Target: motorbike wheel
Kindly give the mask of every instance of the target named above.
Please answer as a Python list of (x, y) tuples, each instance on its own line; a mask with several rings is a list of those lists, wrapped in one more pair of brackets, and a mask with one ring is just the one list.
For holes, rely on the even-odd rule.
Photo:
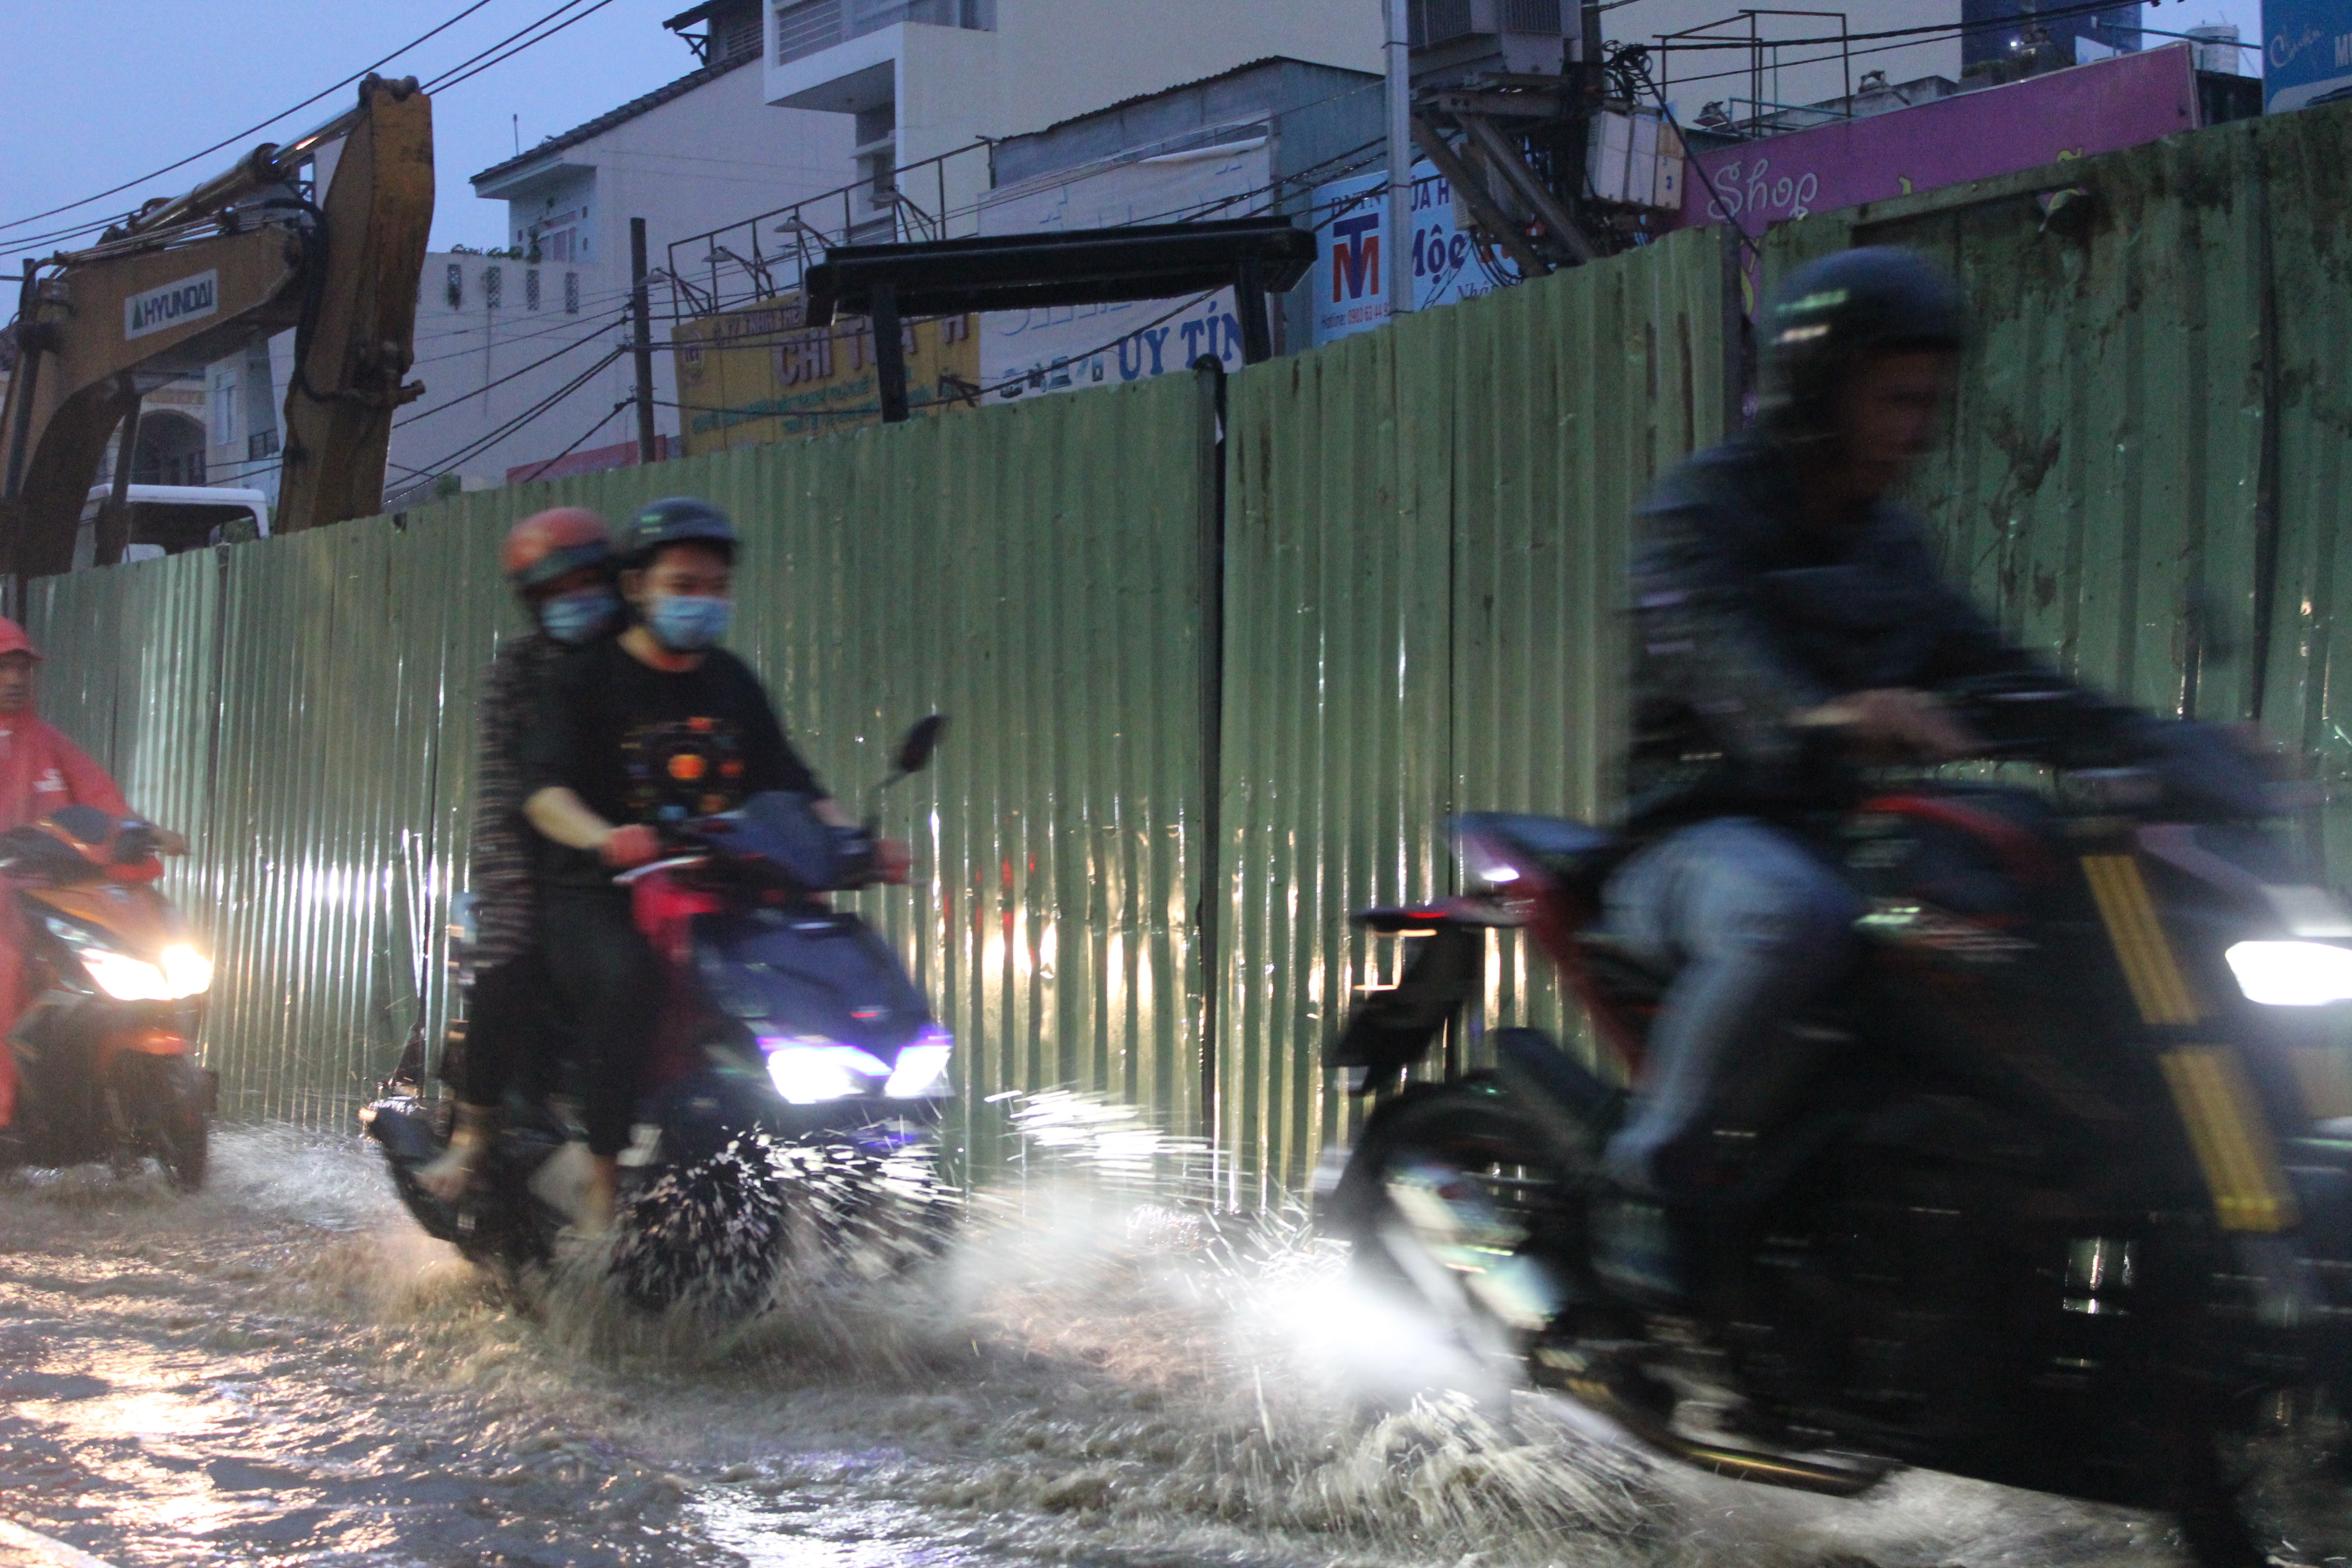
[(130, 1152), (152, 1156), (160, 1163), (173, 1185), (184, 1193), (201, 1188), (208, 1170), (209, 1143), (208, 1084), (204, 1071), (185, 1056), (157, 1057), (126, 1054), (117, 1066), (118, 1093), (131, 1140)]
[(2177, 1472), (2177, 1514), (2190, 1557), (2201, 1568), (2263, 1568), (2269, 1564), (2337, 1563), (2352, 1555), (2352, 1516), (2346, 1511), (2342, 1447), (2347, 1438), (2345, 1419), (2317, 1390), (2298, 1390), (2268, 1397), (2264, 1409), (2247, 1420), (2200, 1423), (2179, 1436), (2187, 1460)]
[(1563, 1262), (1580, 1254), (1582, 1158), (1540, 1121), (1512, 1106), (1491, 1082), (1475, 1079), (1442, 1089), (1415, 1090), (1375, 1118), (1352, 1154), (1333, 1200), (1334, 1219), (1352, 1246), (1352, 1266), (1358, 1279), (1433, 1320), (1473, 1355), (1498, 1372), (1515, 1372), (1528, 1342), (1552, 1321), (1564, 1301)]
[(766, 1304), (790, 1251), (788, 1186), (772, 1142), (763, 1134), (744, 1132), (712, 1157), (664, 1173), (624, 1202), (611, 1269), (621, 1293), (639, 1307), (656, 1311), (688, 1303), (720, 1318), (746, 1318)]

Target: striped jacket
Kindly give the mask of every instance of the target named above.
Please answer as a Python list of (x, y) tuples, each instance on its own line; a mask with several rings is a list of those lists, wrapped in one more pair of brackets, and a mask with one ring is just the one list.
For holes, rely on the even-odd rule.
[(485, 677), (477, 710), (478, 764), (469, 858), (469, 885), (474, 897), (477, 931), (474, 962), (485, 969), (528, 952), (536, 938), (535, 834), (522, 816), (522, 773), (519, 754), (522, 732), (549, 672), (571, 649), (535, 630), (501, 642)]

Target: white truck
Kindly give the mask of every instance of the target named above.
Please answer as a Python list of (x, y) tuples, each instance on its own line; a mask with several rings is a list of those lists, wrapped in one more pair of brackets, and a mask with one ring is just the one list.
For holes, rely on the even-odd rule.
[[(239, 542), (270, 535), (269, 497), (260, 489), (195, 486), (131, 485), (126, 496), (132, 513), (130, 538), (123, 558), (126, 563), (154, 559), (222, 542)], [(102, 483), (89, 489), (75, 539), (72, 570), (92, 567), (96, 559), (97, 518), (111, 489)]]

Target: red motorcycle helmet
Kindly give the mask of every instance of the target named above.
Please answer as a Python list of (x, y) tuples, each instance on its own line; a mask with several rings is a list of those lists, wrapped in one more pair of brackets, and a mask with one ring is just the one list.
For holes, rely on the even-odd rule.
[(610, 528), (601, 515), (582, 507), (559, 507), (539, 511), (520, 521), (509, 531), (501, 547), (501, 568), (511, 589), (525, 595), (575, 570), (609, 564), (614, 553)]

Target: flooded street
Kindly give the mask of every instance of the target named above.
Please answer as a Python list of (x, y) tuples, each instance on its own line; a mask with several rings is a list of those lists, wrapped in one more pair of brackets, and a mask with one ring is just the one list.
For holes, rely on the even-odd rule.
[(367, 1144), (266, 1127), (223, 1132), (208, 1189), (193, 1199), (91, 1170), (0, 1187), (0, 1513), (120, 1564), (750, 1564), (759, 1568), (877, 1568), (884, 1564), (1676, 1564), (1804, 1568), (2175, 1563), (2163, 1521), (1923, 1475), (1901, 1476), (1862, 1502), (1831, 1502), (1669, 1472), (1573, 1428), (1545, 1401), (1383, 1392), (1382, 1382), (1437, 1353), (1349, 1293), (1337, 1251), (1283, 1226), (1221, 1241), (1182, 1210), (1063, 1175), (979, 1204), (955, 1252), (931, 1277), (810, 1293), (742, 1330), (642, 1319), (560, 1289), (541, 1311), (522, 1312), (400, 1212)]

